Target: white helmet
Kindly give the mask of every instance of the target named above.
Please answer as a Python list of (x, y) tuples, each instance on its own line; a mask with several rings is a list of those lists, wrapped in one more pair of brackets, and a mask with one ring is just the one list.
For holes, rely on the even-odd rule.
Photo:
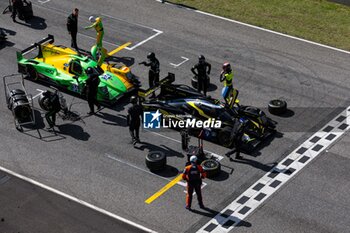
[(190, 157), (190, 162), (192, 163), (196, 163), (197, 159), (197, 156), (194, 155)]
[(89, 19), (90, 22), (95, 22), (95, 17), (94, 16), (90, 16)]

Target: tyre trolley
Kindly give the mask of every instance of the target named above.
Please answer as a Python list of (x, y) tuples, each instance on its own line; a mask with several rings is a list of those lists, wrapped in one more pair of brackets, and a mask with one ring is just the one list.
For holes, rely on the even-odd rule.
[(23, 76), (20, 74), (14, 74), (8, 75), (3, 77), (3, 80), (5, 92), (5, 96), (8, 109), (12, 112), (14, 118), (14, 122), (16, 129), (22, 132), (23, 130), (23, 125), (28, 125), (30, 124), (35, 125), (35, 117), (33, 105), (33, 99), (31, 94), (27, 94), (24, 84)]

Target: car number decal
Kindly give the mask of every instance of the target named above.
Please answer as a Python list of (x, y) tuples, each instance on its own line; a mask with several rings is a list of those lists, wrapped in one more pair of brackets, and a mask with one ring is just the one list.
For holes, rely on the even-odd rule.
[(75, 92), (79, 92), (79, 86), (75, 84), (72, 84), (72, 91)]
[(102, 76), (102, 80), (103, 79), (107, 81), (109, 79), (111, 79), (111, 75), (107, 74), (105, 74)]

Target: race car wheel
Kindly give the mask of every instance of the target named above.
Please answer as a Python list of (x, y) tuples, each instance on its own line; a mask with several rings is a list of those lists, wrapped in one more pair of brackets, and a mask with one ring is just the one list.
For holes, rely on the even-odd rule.
[[(191, 80), (191, 83), (192, 87), (197, 88), (198, 84), (198, 76), (193, 76)], [(209, 87), (210, 83), (210, 79), (208, 75), (207, 83), (207, 87)]]
[(41, 94), (38, 99), (39, 106), (44, 110), (47, 111), (49, 111), (49, 96), (44, 96), (46, 95)]
[(201, 165), (202, 166), (204, 171), (205, 171), (208, 178), (214, 177), (218, 175), (221, 170), (221, 164), (217, 161), (213, 159), (207, 159), (202, 162)]
[(158, 171), (163, 170), (166, 166), (167, 161), (164, 152), (160, 151), (152, 151), (150, 152), (149, 152), (145, 159), (146, 165), (151, 171)]
[(218, 136), (218, 140), (221, 145), (225, 147), (231, 147), (233, 142), (232, 142), (231, 138), (231, 134), (232, 128), (228, 126), (224, 127), (219, 133)]
[(39, 77), (38, 76), (37, 72), (33, 66), (29, 65), (27, 67), (27, 77), (30, 79), (35, 80)]
[(268, 109), (270, 113), (276, 115), (280, 115), (286, 112), (287, 108), (287, 104), (286, 101), (278, 99), (273, 99), (275, 100), (271, 100), (268, 105)]

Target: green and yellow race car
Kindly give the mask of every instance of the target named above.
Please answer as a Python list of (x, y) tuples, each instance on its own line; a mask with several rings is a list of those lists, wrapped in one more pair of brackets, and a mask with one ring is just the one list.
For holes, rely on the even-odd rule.
[[(129, 67), (122, 65), (103, 63), (100, 67), (97, 61), (88, 56), (82, 55), (71, 49), (60, 45), (54, 45), (54, 37), (48, 34), (48, 37), (17, 53), (18, 71), (23, 74), (29, 79), (45, 83), (82, 96), (87, 77), (86, 69), (90, 67), (99, 75), (100, 81), (98, 88), (97, 99), (99, 102), (111, 105), (115, 103), (120, 98), (126, 94), (138, 88), (140, 83), (137, 77), (133, 75)], [(38, 48), (38, 55), (32, 58), (23, 57)], [(121, 45), (121, 49), (126, 46)]]

